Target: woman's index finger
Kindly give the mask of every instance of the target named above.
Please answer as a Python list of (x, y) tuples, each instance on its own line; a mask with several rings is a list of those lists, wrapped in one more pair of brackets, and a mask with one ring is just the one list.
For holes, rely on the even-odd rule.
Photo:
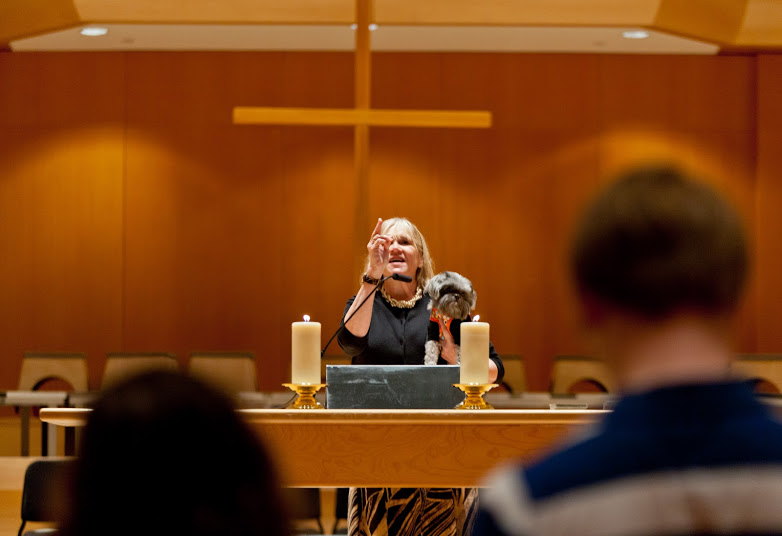
[(383, 221), (382, 218), (378, 218), (377, 224), (376, 225), (372, 233), (372, 237), (373, 237), (379, 234), (380, 232)]

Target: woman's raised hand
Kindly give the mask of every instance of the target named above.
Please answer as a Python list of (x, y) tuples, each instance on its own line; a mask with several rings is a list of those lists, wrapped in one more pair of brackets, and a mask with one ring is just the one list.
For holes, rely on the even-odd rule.
[(390, 247), (393, 242), (393, 238), (389, 236), (380, 234), (382, 224), (383, 220), (379, 218), (370, 238), (367, 248), (369, 255), (369, 267), (367, 273), (368, 276), (375, 279), (380, 279), (390, 259)]

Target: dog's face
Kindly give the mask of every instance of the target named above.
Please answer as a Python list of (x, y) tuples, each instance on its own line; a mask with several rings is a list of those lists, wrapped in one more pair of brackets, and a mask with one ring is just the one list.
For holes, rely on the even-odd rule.
[(447, 271), (436, 275), (430, 279), (424, 290), (431, 297), (431, 305), (446, 316), (456, 319), (462, 320), (466, 319), (470, 311), (475, 308), (477, 296), (469, 280), (457, 273)]

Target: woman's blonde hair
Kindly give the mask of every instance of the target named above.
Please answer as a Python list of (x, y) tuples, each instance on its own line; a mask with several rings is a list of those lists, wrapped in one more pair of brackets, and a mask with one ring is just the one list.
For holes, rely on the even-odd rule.
[[(384, 220), (381, 226), (380, 234), (405, 238), (411, 242), (416, 248), (422, 260), (422, 266), (417, 270), (416, 275), (417, 287), (423, 288), (429, 280), (434, 274), (434, 262), (430, 255), (426, 241), (422, 234), (416, 226), (406, 218), (399, 217), (395, 217)], [(369, 256), (367, 256), (365, 267), (365, 271), (369, 269)]]

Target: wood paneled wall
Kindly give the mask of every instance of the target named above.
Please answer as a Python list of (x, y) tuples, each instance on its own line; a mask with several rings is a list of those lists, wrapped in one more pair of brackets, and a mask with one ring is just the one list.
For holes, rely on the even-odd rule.
[(756, 320), (757, 324), (757, 345), (760, 350), (778, 353), (782, 348), (782, 277), (782, 240), (782, 165), (782, 56), (765, 56), (759, 58), (757, 66), (757, 176), (755, 233), (757, 238), (756, 273), (758, 285)]
[[(288, 378), (290, 323), (306, 312), (323, 323), (324, 341), (337, 324), (345, 301), (355, 290), (354, 244), (368, 239), (353, 233), (352, 129), (345, 128), (233, 126), (230, 120), (233, 105), (352, 106), (352, 55), (341, 53), (4, 53), (0, 55), (0, 326), (0, 388), (15, 388), (23, 350), (88, 351), (92, 386), (98, 386), (105, 352), (117, 350), (166, 350), (185, 358), (193, 350), (254, 350), (258, 356), (261, 388), (272, 389)], [(757, 274), (740, 318), (738, 350), (782, 351), (782, 336), (774, 324), (782, 293), (775, 236), (782, 224), (776, 205), (782, 198), (782, 162), (776, 147), (782, 140), (782, 62), (779, 57), (723, 57), (386, 53), (374, 55), (373, 106), (397, 108), (490, 109), (496, 126), (488, 130), (372, 129), (369, 215), (405, 215), (418, 224), (427, 238), (439, 269), (457, 270), (471, 278), (478, 292), (478, 312), (492, 324), (492, 338), (500, 353), (524, 355), (531, 388), (546, 389), (550, 358), (557, 353), (583, 352), (564, 266), (567, 238), (580, 206), (610, 174), (638, 160), (669, 158), (711, 175), (738, 206), (757, 240)]]

